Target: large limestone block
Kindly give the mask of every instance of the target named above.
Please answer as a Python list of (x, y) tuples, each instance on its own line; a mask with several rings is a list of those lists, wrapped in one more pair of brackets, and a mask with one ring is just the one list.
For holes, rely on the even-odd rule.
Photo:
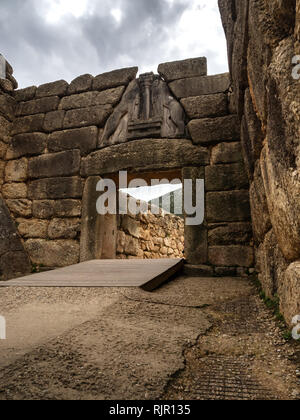
[(55, 199), (81, 198), (82, 194), (82, 182), (80, 177), (66, 177), (60, 178), (47, 178), (30, 182), (28, 186), (28, 197), (35, 200)]
[(6, 118), (11, 121), (14, 119), (15, 115), (16, 101), (10, 95), (6, 95), (1, 93), (0, 96), (0, 114), (4, 116)]
[(2, 193), (5, 198), (12, 199), (23, 198), (27, 198), (27, 185), (24, 183), (11, 183), (3, 185), (2, 189)]
[(8, 147), (8, 145), (2, 141), (0, 139), (0, 158), (1, 160), (5, 158), (6, 156), (7, 151)]
[(7, 266), (11, 265), (11, 269), (10, 270), (18, 272), (26, 272), (29, 267), (29, 261), (27, 256), (27, 262), (25, 268), (23, 264), (19, 267), (17, 266), (17, 262), (6, 254), (11, 251), (13, 252), (22, 251), (24, 252), (24, 249), (19, 235), (18, 235), (16, 227), (4, 202), (0, 197), (0, 221), (1, 219), (0, 228), (0, 257), (2, 256), (7, 258), (7, 263), (3, 268), (4, 260), (0, 264), (0, 276), (6, 276), (6, 271), (10, 268)]
[(209, 248), (209, 261), (211, 265), (222, 267), (252, 267), (254, 263), (254, 252), (252, 247), (246, 246), (214, 246)]
[(32, 214), (32, 201), (31, 201), (27, 199), (8, 199), (7, 198), (6, 203), (11, 212), (14, 213), (15, 216), (20, 217), (30, 217)]
[(27, 239), (32, 238), (37, 238), (46, 239), (47, 237), (48, 225), (48, 221), (44, 220), (34, 219), (17, 219), (18, 229), (19, 232), (22, 237)]
[(41, 85), (37, 88), (36, 94), (36, 98), (39, 98), (53, 96), (64, 96), (67, 92), (68, 86), (69, 86), (67, 82), (63, 80), (62, 80), (54, 82), (48, 83)]
[(181, 102), (186, 112), (187, 116), (191, 119), (195, 119), (211, 117), (219, 117), (224, 116), (228, 114), (228, 100), (226, 95), (222, 93), (217, 94), (197, 96), (183, 99), (182, 98)]
[(1, 275), (3, 280), (7, 280), (12, 279), (26, 275), (31, 274), (31, 264), (29, 258), (27, 254), (24, 250), (18, 251), (10, 251), (0, 257), (0, 269)]
[(216, 192), (210, 192), (206, 194), (206, 218), (209, 223), (230, 222), (235, 222), (246, 221), (250, 220), (250, 213), (249, 192), (245, 190), (240, 191)]
[(281, 288), (284, 282), (284, 274), (287, 267), (288, 263), (285, 259), (278, 245), (276, 237), (273, 229), (269, 232), (268, 232), (263, 243), (259, 247), (256, 257), (257, 269), (259, 273), (259, 279), (262, 285), (264, 291), (269, 298), (274, 299), (276, 294), (280, 293)]
[(88, 126), (95, 126), (103, 127), (106, 121), (111, 113), (113, 109), (110, 104), (105, 106), (95, 106), (86, 108), (71, 110), (67, 111), (64, 119), (63, 128), (65, 129), (72, 128), (76, 128)]
[(52, 200), (34, 200), (32, 204), (32, 213), (34, 218), (43, 219), (51, 219), (54, 214), (54, 203), (56, 203)]
[(67, 176), (75, 175), (79, 173), (80, 167), (80, 150), (73, 150), (71, 151), (63, 152), (52, 154), (47, 154), (30, 159), (28, 167), (28, 172), (29, 178), (33, 179), (44, 178)]
[(24, 156), (29, 156), (42, 154), (45, 151), (47, 143), (47, 135), (42, 133), (31, 133), (29, 134), (21, 134), (13, 137), (12, 139), (11, 146), (7, 149), (6, 159), (9, 160), (13, 159), (17, 159)]
[(45, 115), (43, 114), (37, 114), (37, 115), (21, 117), (22, 118), (17, 118), (14, 122), (12, 126), (11, 134), (14, 135), (25, 133), (42, 132), (43, 132), (43, 126)]
[(22, 89), (16, 90), (13, 95), (17, 102), (23, 102), (32, 100), (35, 96), (37, 88), (36, 86), (30, 86), (30, 87)]
[(228, 116), (215, 118), (209, 118), (196, 120), (192, 120), (188, 125), (189, 130), (194, 144), (207, 144), (228, 141), (234, 141), (240, 139), (240, 125), (238, 119), (236, 115), (232, 115)]
[(237, 163), (235, 164), (219, 165), (207, 166), (205, 169), (205, 177), (206, 191), (216, 191), (237, 190), (241, 190), (249, 188), (248, 178), (246, 173), (245, 168), (243, 163)]
[(283, 314), (288, 325), (291, 325), (293, 318), (300, 315), (300, 261), (296, 261), (290, 265), (285, 273), (284, 280), (281, 290), (280, 307), (281, 313)]
[(126, 68), (98, 75), (94, 78), (93, 85), (93, 90), (99, 90), (99, 91), (112, 88), (118, 87), (123, 85), (127, 85), (136, 77), (138, 70), (136, 66), (131, 68)]
[[(203, 264), (207, 263), (208, 256), (207, 235), (207, 228), (204, 222), (200, 225), (193, 226), (186, 224), (185, 226), (184, 233), (184, 237), (185, 257), (188, 264), (195, 265)], [(191, 197), (193, 200), (193, 204), (195, 204), (196, 193), (195, 189), (196, 181), (198, 178), (199, 180), (204, 179), (204, 168), (202, 167), (199, 168), (195, 167), (185, 167), (182, 172), (182, 176), (184, 180), (193, 180), (193, 197)], [(185, 217), (193, 217), (190, 215), (185, 215)]]
[(67, 130), (56, 132), (50, 134), (48, 142), (48, 148), (49, 152), (58, 152), (66, 150), (75, 149), (80, 149), (82, 155), (87, 155), (93, 150), (95, 150), (97, 145), (98, 129), (97, 127), (86, 127), (78, 129)]
[(0, 140), (5, 143), (9, 143), (10, 139), (9, 134), (10, 136), (11, 130), (11, 123), (5, 118), (0, 115)]
[(55, 202), (54, 207), (54, 215), (57, 217), (69, 217), (69, 218), (73, 217), (77, 217), (81, 216), (82, 201), (78, 200), (67, 199), (65, 200), (59, 200)]
[(221, 143), (213, 147), (211, 153), (211, 163), (212, 165), (234, 163), (243, 162), (243, 158), (241, 146), (240, 142), (233, 142), (231, 143)]
[(65, 111), (63, 110), (59, 110), (55, 111), (49, 112), (45, 115), (44, 124), (44, 129), (45, 131), (50, 133), (57, 130), (61, 130), (63, 128), (63, 124), (65, 116)]
[(169, 84), (169, 86), (174, 95), (179, 99), (203, 95), (207, 95), (219, 93), (223, 93), (229, 90), (230, 86), (230, 77), (228, 73), (217, 75), (212, 76), (195, 77), (184, 79), (177, 80)]
[(50, 225), (49, 223), (48, 234), (50, 239), (75, 239), (80, 231), (81, 222), (82, 221), (78, 218), (74, 219), (55, 219), (51, 220)]
[(298, 259), (300, 255), (300, 216), (300, 184), (299, 171), (292, 169), (286, 169), (285, 162), (279, 162), (267, 144), (261, 156), (261, 169), (267, 200), (269, 212), (273, 228), (277, 238), (280, 247), (286, 259), (290, 261)]
[(251, 184), (250, 189), (250, 200), (252, 220), (254, 238), (256, 243), (260, 243), (264, 241), (265, 236), (272, 226), (271, 223), (268, 207), (264, 185), (261, 173), (261, 169), (258, 163), (254, 175), (254, 180)]
[(162, 76), (165, 81), (169, 82), (180, 79), (199, 76), (207, 76), (207, 61), (206, 57), (201, 57), (179, 61), (164, 63), (160, 64), (158, 68), (158, 73)]
[(68, 96), (63, 98), (59, 106), (59, 109), (69, 110), (73, 109), (84, 108), (95, 106), (104, 105), (110, 105), (114, 106), (120, 101), (125, 89), (124, 85), (119, 87), (99, 92), (96, 91), (83, 93), (75, 95)]
[(70, 84), (68, 90), (68, 94), (71, 95), (80, 93), (85, 92), (91, 90), (94, 77), (93, 76), (89, 74), (85, 74), (78, 77), (73, 80)]
[(21, 102), (18, 106), (16, 112), (16, 116), (24, 116), (29, 115), (40, 114), (52, 111), (57, 110), (60, 101), (59, 97), (55, 96), (51, 97), (48, 97), (34, 100), (26, 102)]
[(82, 167), (82, 176), (99, 175), (103, 175), (117, 172), (121, 170), (130, 170), (135, 169), (135, 171), (144, 170), (149, 170), (179, 168), (186, 166), (196, 166), (207, 165), (209, 162), (209, 153), (207, 149), (193, 145), (190, 140), (182, 139), (147, 139), (143, 140), (138, 140), (123, 144), (112, 146), (95, 152), (83, 160)]
[(22, 159), (10, 161), (7, 164), (5, 170), (5, 178), (6, 182), (20, 182), (25, 181), (27, 180), (28, 168), (28, 161), (26, 158), (22, 158)]
[(213, 246), (218, 245), (242, 245), (249, 244), (252, 239), (252, 228), (251, 223), (231, 223), (219, 225), (210, 226), (208, 234), (208, 239), (209, 245)]
[(72, 240), (65, 240), (49, 241), (41, 239), (31, 239), (25, 242), (25, 247), (33, 263), (37, 265), (42, 265), (46, 267), (63, 267), (73, 265), (79, 263), (79, 245), (78, 241)]

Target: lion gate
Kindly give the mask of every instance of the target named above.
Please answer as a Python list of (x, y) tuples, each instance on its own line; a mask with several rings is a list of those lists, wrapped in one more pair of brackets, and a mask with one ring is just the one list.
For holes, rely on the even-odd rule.
[[(0, 173), (3, 211), (9, 219), (9, 232), (17, 239), (20, 255), (18, 266), (6, 273), (7, 259), (11, 254), (11, 267), (15, 266), (13, 262), (13, 250), (6, 250), (0, 255), (0, 268), (5, 279), (29, 270), (28, 255), (31, 264), (49, 267), (61, 267), (92, 259), (115, 257), (117, 253), (119, 220), (117, 216), (99, 216), (96, 210), (96, 202), (99, 195), (95, 188), (101, 178), (116, 178), (120, 171), (127, 171), (130, 178), (205, 179), (205, 222), (198, 226), (184, 226), (186, 273), (201, 275), (247, 275), (254, 263), (250, 214), (248, 178), (244, 166), (240, 138), (240, 125), (233, 105), (229, 74), (207, 76), (207, 63), (205, 57), (177, 62), (161, 64), (158, 69), (158, 75), (147, 73), (136, 78), (138, 68), (122, 69), (96, 76), (82, 75), (70, 83), (60, 81), (18, 90), (9, 65), (6, 79), (1, 79), (1, 106)], [(6, 266), (1, 259), (6, 254)]]

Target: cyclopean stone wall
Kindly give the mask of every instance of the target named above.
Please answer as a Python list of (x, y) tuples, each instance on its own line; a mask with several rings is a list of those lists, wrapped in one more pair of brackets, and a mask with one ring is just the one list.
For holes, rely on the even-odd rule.
[(172, 214), (166, 213), (161, 210), (159, 214), (152, 214), (149, 208), (148, 214), (141, 214), (136, 216), (130, 215), (120, 216), (118, 229), (117, 248), (117, 259), (129, 259), (133, 258), (146, 259), (169, 258), (184, 258), (184, 220)]
[(11, 140), (10, 133), (14, 119), (16, 102), (12, 95), (13, 91), (17, 86), (17, 82), (14, 80), (12, 67), (7, 62), (6, 69), (6, 79), (0, 79), (0, 278), (1, 280), (31, 272), (31, 267), (29, 259), (17, 230), (16, 226), (7, 207), (2, 195), (2, 186), (5, 180), (6, 153)]
[[(100, 219), (96, 213), (96, 184), (100, 178), (125, 170), (138, 175), (149, 172), (179, 170), (183, 179), (205, 178), (205, 194), (206, 216), (205, 223), (197, 227), (189, 226), (185, 228), (185, 256), (189, 272), (204, 275), (247, 275), (254, 265), (249, 200), (249, 185), (243, 162), (238, 118), (233, 107), (229, 74), (207, 76), (206, 58), (201, 58), (159, 65), (159, 75), (148, 74), (136, 79), (137, 68), (122, 69), (97, 76), (83, 75), (71, 82), (60, 81), (15, 91), (13, 95), (14, 113), (11, 123), (11, 136), (4, 154), (2, 193), (11, 216), (16, 225), (32, 264), (50, 267), (61, 267), (104, 255), (97, 251)], [(145, 106), (140, 100), (145, 97), (151, 98)], [(145, 243), (146, 248), (158, 245)], [(151, 93), (144, 96), (143, 89)]]
[(266, 293), (270, 298), (279, 297), (281, 310), (287, 322), (291, 323), (292, 318), (300, 313), (300, 151), (299, 147), (300, 131), (300, 80), (292, 77), (293, 66), (292, 61), (293, 57), (300, 54), (300, 0), (218, 0), (227, 38), (230, 68), (234, 92), (232, 106), (236, 111), (241, 122), (241, 137), (244, 157), (250, 182), (250, 197), (256, 256), (256, 265), (260, 280)]

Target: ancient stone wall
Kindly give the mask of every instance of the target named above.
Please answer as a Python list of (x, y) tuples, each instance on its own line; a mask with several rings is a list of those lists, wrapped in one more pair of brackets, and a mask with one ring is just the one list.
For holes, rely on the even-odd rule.
[(23, 244), (17, 230), (14, 222), (6, 205), (5, 194), (3, 198), (3, 185), (5, 181), (6, 153), (10, 146), (11, 140), (11, 130), (14, 119), (16, 106), (16, 102), (12, 95), (15, 88), (17, 88), (17, 83), (13, 76), (13, 70), (9, 63), (6, 62), (5, 68), (5, 78), (0, 78), (0, 279), (5, 279), (31, 272), (31, 265), (27, 254), (24, 249)]
[(147, 214), (141, 214), (136, 216), (130, 215), (120, 216), (118, 231), (117, 248), (117, 259), (129, 259), (133, 258), (146, 259), (169, 258), (184, 258), (184, 219), (160, 210), (160, 214), (152, 214), (150, 210)]
[(292, 318), (300, 313), (300, 234), (300, 151), (299, 147), (300, 129), (300, 79), (293, 77), (293, 57), (300, 54), (300, 0), (218, 0), (228, 43), (229, 61), (234, 93), (232, 107), (237, 113), (241, 122), (241, 135), (244, 157), (250, 182), (250, 192), (251, 208), (256, 254), (256, 264), (259, 278), (268, 297), (273, 298), (279, 296), (281, 310), (287, 322), (291, 323)]
[[(208, 76), (206, 58), (161, 64), (158, 69), (160, 76), (149, 73), (136, 80), (137, 68), (123, 69), (97, 76), (83, 75), (71, 82), (60, 81), (14, 91), (15, 111), (11, 126), (11, 139), (5, 152), (2, 192), (11, 215), (16, 224), (32, 263), (48, 267), (59, 267), (111, 254), (103, 252), (105, 244), (100, 237), (101, 225), (106, 222), (97, 215), (95, 203), (97, 199), (96, 186), (99, 179), (126, 170), (133, 174), (154, 173), (170, 170), (180, 171), (182, 179), (205, 179), (205, 222), (200, 226), (185, 226), (185, 254), (189, 270), (201, 275), (247, 275), (253, 266), (252, 230), (250, 220), (249, 185), (242, 157), (240, 138), (239, 121), (233, 106), (228, 74)], [(173, 247), (175, 257), (181, 251), (159, 235), (159, 244), (146, 240), (140, 243), (141, 250), (160, 256), (170, 255)], [(110, 228), (115, 235), (115, 222), (107, 219), (106, 236)]]

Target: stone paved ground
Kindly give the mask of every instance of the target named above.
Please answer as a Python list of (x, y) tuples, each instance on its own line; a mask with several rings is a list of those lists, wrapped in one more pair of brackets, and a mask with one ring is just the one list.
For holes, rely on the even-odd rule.
[(8, 341), (0, 341), (0, 400), (17, 399), (233, 399), (300, 399), (300, 383), (296, 373), (300, 366), (300, 349), (298, 344), (285, 342), (273, 316), (264, 305), (252, 284), (245, 279), (203, 279), (179, 278), (153, 293), (149, 293), (134, 289), (8, 288), (0, 291), (0, 314), (6, 316)]

